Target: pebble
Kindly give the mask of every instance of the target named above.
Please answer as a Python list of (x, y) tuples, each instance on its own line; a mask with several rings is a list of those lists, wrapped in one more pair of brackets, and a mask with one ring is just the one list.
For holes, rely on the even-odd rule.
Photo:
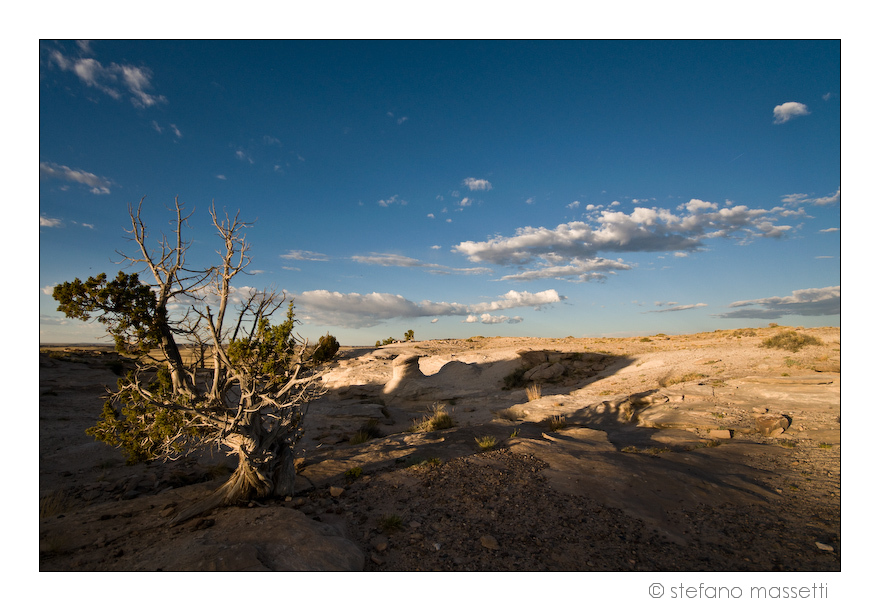
[(480, 541), (483, 547), (493, 550), (499, 550), (500, 546), (497, 541), (493, 536), (489, 535), (481, 536)]
[(331, 496), (336, 497), (338, 497), (342, 495), (344, 491), (344, 488), (333, 486), (330, 487), (330, 492)]
[(818, 549), (824, 551), (833, 552), (834, 548), (831, 546), (817, 541), (815, 543)]

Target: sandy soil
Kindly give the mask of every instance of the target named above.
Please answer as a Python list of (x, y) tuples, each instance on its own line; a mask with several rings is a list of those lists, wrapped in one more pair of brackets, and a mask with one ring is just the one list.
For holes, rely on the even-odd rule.
[[(327, 393), (310, 407), (308, 434), (298, 451), (303, 458), (297, 496), (222, 509), (172, 529), (166, 522), (175, 509), (220, 482), (230, 466), (223, 457), (207, 455), (187, 462), (126, 466), (116, 450), (94, 442), (83, 433), (100, 414), (102, 388), (113, 384), (115, 355), (82, 349), (40, 358), (40, 570), (125, 570), (359, 568), (375, 571), (450, 570), (763, 570), (834, 571), (840, 570), (840, 335), (837, 327), (801, 330), (823, 341), (795, 353), (761, 346), (783, 328), (761, 328), (667, 337), (608, 339), (477, 338), (404, 343), (377, 348), (344, 348), (325, 377)], [(268, 525), (302, 533), (317, 525), (321, 529), (282, 548), (270, 545), (277, 532), (265, 526), (266, 540), (235, 535), (257, 517)], [(416, 432), (412, 427), (441, 404), (453, 418), (453, 428)], [(316, 551), (318, 540), (333, 544), (299, 565), (291, 557), (307, 558), (304, 541)], [(528, 384), (540, 383), (540, 398), (528, 400)], [(484, 451), (476, 440), (494, 437), (495, 446)], [(357, 438), (366, 429), (373, 438)]]

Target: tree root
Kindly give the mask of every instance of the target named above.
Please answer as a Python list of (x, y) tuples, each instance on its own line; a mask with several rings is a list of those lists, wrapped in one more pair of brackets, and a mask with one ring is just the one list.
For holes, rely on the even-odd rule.
[(172, 526), (176, 525), (221, 506), (229, 505), (254, 498), (263, 498), (272, 492), (272, 483), (257, 469), (247, 462), (242, 461), (227, 481), (216, 490), (204, 498), (194, 503), (177, 514), (168, 524)]

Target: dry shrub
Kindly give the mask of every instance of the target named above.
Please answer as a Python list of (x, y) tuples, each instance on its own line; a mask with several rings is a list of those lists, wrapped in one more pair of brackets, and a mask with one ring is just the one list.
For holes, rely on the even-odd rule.
[(793, 330), (786, 330), (778, 333), (772, 337), (765, 339), (761, 345), (765, 347), (787, 350), (793, 352), (798, 352), (802, 347), (814, 345), (818, 346), (823, 344), (819, 338), (801, 333)]
[(526, 389), (526, 393), (528, 401), (534, 401), (540, 399), (542, 395), (542, 389), (541, 385), (536, 383), (531, 383)]

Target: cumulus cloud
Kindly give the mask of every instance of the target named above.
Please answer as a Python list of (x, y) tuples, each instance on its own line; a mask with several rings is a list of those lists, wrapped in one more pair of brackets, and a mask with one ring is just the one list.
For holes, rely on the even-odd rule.
[(624, 263), (620, 258), (616, 261), (602, 258), (583, 260), (576, 257), (564, 265), (554, 265), (544, 261), (540, 262), (538, 268), (504, 276), (500, 280), (529, 281), (540, 279), (558, 279), (576, 282), (604, 281), (608, 278), (603, 272), (615, 274), (617, 270), (627, 270), (632, 269), (631, 265)]
[(785, 123), (797, 116), (802, 116), (810, 114), (806, 105), (798, 102), (787, 102), (776, 106), (773, 110), (774, 120), (774, 124), (780, 124)]
[(735, 318), (776, 319), (789, 315), (813, 316), (840, 315), (840, 285), (821, 288), (802, 289), (793, 291), (791, 295), (783, 297), (772, 297), (732, 302), (728, 307), (735, 310), (716, 315), (720, 318)]
[(462, 184), (472, 191), (478, 190), (483, 191), (492, 189), (492, 185), (488, 180), (482, 179), (478, 179), (471, 177), (465, 178)]
[[(622, 211), (602, 210), (591, 222), (573, 221), (553, 228), (527, 227), (518, 229), (512, 237), (497, 236), (484, 241), (468, 241), (459, 243), (452, 249), (474, 262), (483, 262), (507, 266), (531, 266), (531, 268), (506, 278), (523, 280), (540, 278), (569, 276), (580, 277), (600, 269), (629, 269), (628, 265), (619, 260), (614, 262), (599, 258), (599, 252), (663, 252), (686, 253), (700, 250), (708, 239), (738, 237), (744, 242), (760, 237), (781, 237), (793, 230), (792, 226), (777, 224), (777, 215), (787, 209), (780, 207), (772, 210), (752, 209), (742, 205), (729, 207), (692, 198), (674, 212), (666, 209), (637, 207), (629, 214)], [(594, 279), (587, 275), (580, 280)]]
[(40, 162), (40, 179), (53, 179), (82, 184), (91, 187), (91, 192), (95, 194), (109, 194), (111, 182), (92, 173), (49, 162)]
[[(295, 302), (303, 320), (316, 324), (323, 324), (354, 328), (371, 327), (395, 318), (408, 318), (431, 317), (435, 323), (439, 316), (455, 316), (476, 317), (475, 322), (489, 312), (520, 307), (539, 307), (565, 300), (554, 290), (533, 293), (512, 291), (491, 302), (468, 305), (452, 302), (435, 302), (427, 300), (414, 302), (399, 295), (375, 292), (368, 294), (332, 292), (325, 290), (306, 291), (295, 297)], [(519, 316), (508, 320), (522, 321)], [(487, 320), (492, 320), (491, 314)]]
[[(129, 95), (131, 103), (138, 108), (144, 108), (167, 102), (165, 96), (149, 93), (152, 88), (152, 71), (145, 67), (139, 67), (127, 64), (112, 63), (106, 66), (94, 58), (88, 57), (69, 57), (57, 50), (52, 52), (50, 65), (53, 65), (64, 71), (72, 72), (88, 87), (94, 88), (115, 99), (121, 99), (126, 91)], [(90, 54), (90, 48), (80, 46), (80, 50)]]

